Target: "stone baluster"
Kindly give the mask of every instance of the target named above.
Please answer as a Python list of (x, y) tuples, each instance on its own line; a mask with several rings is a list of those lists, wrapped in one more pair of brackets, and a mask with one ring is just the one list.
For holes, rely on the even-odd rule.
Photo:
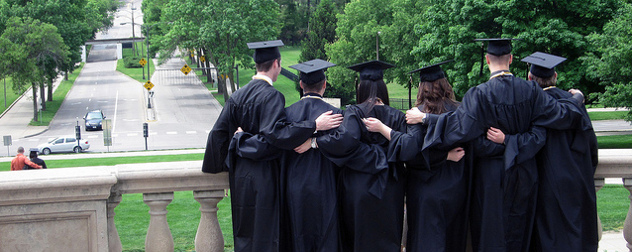
[(220, 252), (224, 251), (224, 244), (223, 235), (218, 222), (217, 214), (218, 208), (217, 206), (218, 202), (222, 200), (224, 196), (224, 190), (216, 190), (212, 191), (193, 191), (194, 199), (200, 203), (200, 207), (201, 217), (195, 240), (195, 250), (199, 252)]
[[(595, 193), (597, 193), (605, 184), (605, 179), (603, 178), (596, 178), (594, 179), (595, 189)], [(603, 229), (601, 219), (600, 221), (599, 215), (597, 215), (598, 227), (598, 240), (601, 240), (602, 234)]]
[(166, 251), (174, 252), (174, 245), (173, 238), (168, 225), (166, 217), (167, 212), (166, 207), (172, 201), (174, 196), (173, 192), (167, 193), (144, 193), (143, 196), (144, 201), (150, 208), (149, 212), (150, 216), (150, 222), (147, 233), (145, 244), (145, 249), (147, 252)]
[(121, 195), (116, 193), (112, 193), (108, 199), (107, 204), (107, 217), (108, 239), (108, 247), (110, 252), (122, 252), (122, 246), (120, 238), (117, 229), (115, 225), (114, 218), (115, 214), (114, 209), (118, 206), (122, 199)]
[[(628, 251), (632, 251), (632, 208), (629, 208), (626, 217), (624, 224), (623, 233), (624, 238), (627, 242), (626, 247), (630, 250)], [(631, 194), (628, 198), (632, 203), (632, 178), (623, 178), (624, 187), (628, 190)]]

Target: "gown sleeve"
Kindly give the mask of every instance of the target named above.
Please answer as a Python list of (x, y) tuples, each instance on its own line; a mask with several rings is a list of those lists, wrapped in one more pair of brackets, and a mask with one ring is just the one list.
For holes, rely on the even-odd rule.
[(213, 128), (209, 134), (207, 139), (207, 143), (202, 167), (202, 171), (206, 173), (217, 173), (225, 171), (228, 171), (225, 161), (226, 159), (231, 135), (229, 125), (231, 110), (231, 101), (230, 98), (221, 112)]
[(528, 160), (533, 159), (546, 142), (546, 130), (545, 128), (532, 125), (528, 132), (511, 135), (506, 135), (505, 138), (504, 166), (506, 170), (517, 164), (523, 163)]
[(315, 121), (288, 122), (285, 112), (285, 100), (282, 94), (278, 91), (273, 93), (265, 100), (267, 101), (260, 104), (260, 110), (262, 114), (260, 117), (260, 128), (262, 136), (267, 141), (278, 148), (286, 150), (292, 150), (306, 141), (313, 134), (316, 129), (316, 125)]
[(567, 99), (557, 99), (547, 94), (540, 88), (536, 86), (534, 94), (535, 98), (534, 107), (534, 120), (532, 121), (535, 125), (558, 130), (564, 130), (575, 129), (588, 130), (592, 129), (592, 125), (584, 120), (583, 105), (583, 97), (577, 94)]
[(369, 144), (361, 142), (362, 132), (366, 128), (357, 114), (351, 109), (347, 109), (344, 114), (344, 118), (342, 123), (338, 129), (329, 134), (317, 137), (317, 143), (321, 152), (327, 158), (338, 166), (344, 166), (357, 171), (372, 174), (376, 174), (383, 170), (388, 168), (388, 164), (385, 153), (380, 146), (373, 144)]

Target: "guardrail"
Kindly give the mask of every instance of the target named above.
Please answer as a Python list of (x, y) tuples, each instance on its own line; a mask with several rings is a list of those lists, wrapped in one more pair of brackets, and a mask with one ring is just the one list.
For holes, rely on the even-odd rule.
[[(150, 207), (150, 222), (147, 228), (146, 251), (173, 251), (174, 247), (173, 238), (166, 219), (166, 207), (173, 199), (173, 191), (193, 191), (194, 199), (200, 203), (200, 211), (201, 217), (195, 240), (195, 251), (224, 251), (224, 241), (217, 217), (217, 203), (224, 197), (224, 190), (229, 187), (227, 174), (205, 174), (200, 171), (201, 161), (179, 162), (135, 164), (105, 167), (68, 168), (31, 171), (0, 172), (0, 244), (9, 251), (121, 251), (121, 244), (117, 229), (114, 223), (114, 210), (121, 200), (123, 194), (143, 193), (144, 202)], [(632, 149), (624, 150), (600, 150), (599, 166), (595, 174), (596, 191), (603, 187), (606, 178), (622, 178), (624, 187), (632, 193)], [(628, 248), (632, 248), (632, 207), (626, 217), (623, 232)], [(627, 198), (632, 202), (632, 195)]]

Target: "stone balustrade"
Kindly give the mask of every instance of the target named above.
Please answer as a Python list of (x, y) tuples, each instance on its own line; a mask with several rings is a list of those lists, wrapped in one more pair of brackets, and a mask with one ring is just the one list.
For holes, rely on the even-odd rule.
[(217, 218), (217, 205), (224, 195), (224, 189), (228, 188), (228, 177), (226, 173), (216, 174), (205, 174), (200, 171), (201, 161), (119, 165), (112, 167), (95, 167), (52, 169), (34, 171), (0, 172), (0, 251), (121, 251), (122, 247), (117, 229), (114, 223), (114, 209), (121, 201), (123, 194), (142, 193), (144, 202), (149, 206), (150, 221), (147, 231), (145, 251), (174, 251), (173, 239), (166, 218), (166, 207), (173, 199), (174, 191), (193, 191), (194, 199), (200, 203), (201, 217), (196, 237), (195, 246), (196, 251), (220, 252), (224, 250), (224, 242)]
[[(200, 203), (201, 217), (195, 240), (195, 251), (223, 251), (224, 243), (222, 233), (217, 218), (217, 205), (224, 195), (224, 189), (228, 189), (228, 177), (226, 173), (216, 174), (205, 174), (200, 171), (201, 161), (136, 164), (102, 167), (68, 168), (32, 171), (0, 172), (0, 251), (121, 251), (122, 247), (117, 229), (114, 223), (114, 210), (121, 200), (123, 194), (142, 193), (144, 201), (150, 208), (150, 223), (147, 228), (146, 251), (173, 251), (174, 247), (173, 238), (166, 220), (166, 207), (172, 200), (174, 191), (193, 191), (194, 199)], [(606, 178), (621, 178), (625, 188), (632, 192), (632, 150), (600, 150), (599, 166), (595, 174), (596, 191), (603, 187)], [(623, 232), (628, 247), (632, 252), (632, 208), (630, 208), (626, 218)]]

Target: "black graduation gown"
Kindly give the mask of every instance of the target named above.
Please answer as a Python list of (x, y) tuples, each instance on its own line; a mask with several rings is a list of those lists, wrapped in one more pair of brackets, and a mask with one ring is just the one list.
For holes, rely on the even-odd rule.
[[(553, 130), (548, 130), (546, 144), (539, 154), (537, 159), (540, 177), (535, 224), (533, 251), (598, 251), (598, 229), (594, 175), (598, 160), (598, 150), (596, 137), (593, 129), (588, 130), (569, 130), (565, 131)], [(568, 92), (555, 88), (544, 91), (556, 99), (564, 99), (570, 96)], [(590, 124), (590, 119), (586, 113), (583, 118)]]
[[(229, 170), (234, 242), (236, 251), (279, 251), (280, 195), (280, 169), (278, 161), (281, 151), (275, 148), (291, 149), (305, 142), (315, 130), (315, 121), (287, 123), (284, 107), (284, 96), (264, 80), (256, 79), (234, 93), (226, 103), (208, 137), (202, 172), (216, 173)], [(245, 132), (233, 134), (240, 126)]]
[(533, 126), (528, 132), (515, 135), (505, 135), (505, 145), (491, 142), (482, 136), (475, 140), (475, 162), (473, 171), (471, 214), (472, 245), (476, 251), (526, 251), (528, 247), (535, 213), (538, 176), (535, 158), (536, 153), (541, 149), (545, 142), (546, 132), (544, 128)]
[(34, 158), (30, 160), (32, 161), (32, 162), (41, 166), (42, 166), (42, 169), (47, 169), (47, 167), (44, 160), (41, 159), (37, 157)]
[(406, 124), (404, 113), (388, 106), (376, 106), (368, 113), (363, 112), (367, 104), (347, 106), (343, 123), (334, 134), (326, 135), (318, 138), (317, 142), (321, 151), (331, 160), (343, 168), (339, 176), (340, 203), (341, 210), (343, 251), (374, 251), (379, 252), (400, 251), (403, 223), (404, 192), (405, 188), (404, 167), (402, 162), (387, 163), (386, 154), (390, 142), (379, 133), (368, 132), (361, 119), (371, 117), (377, 118), (393, 129), (399, 131), (405, 131)]
[[(473, 154), (469, 143), (459, 144), (448, 149), (432, 148), (428, 149), (426, 155), (422, 155), (421, 149), (427, 126), (420, 124), (408, 125), (407, 132), (392, 131), (389, 152), (389, 161), (393, 162), (397, 160), (406, 162), (407, 171), (406, 206), (408, 227), (406, 251), (411, 252), (429, 252), (466, 251), (470, 175), (470, 170), (472, 166)], [(465, 149), (465, 156), (458, 163), (446, 160), (449, 150), (460, 146)], [(457, 106), (449, 105), (448, 110), (453, 111)], [(418, 108), (423, 111), (422, 107)]]
[[(453, 112), (436, 115), (428, 114), (427, 123), (431, 124), (425, 137), (423, 150), (436, 146), (450, 146), (456, 143), (469, 141), (485, 134), (490, 127), (498, 128), (508, 135), (517, 135), (528, 132), (535, 126), (562, 129), (590, 127), (581, 120), (583, 114), (580, 110), (581, 96), (558, 101), (547, 95), (533, 82), (523, 80), (512, 75), (501, 75), (468, 90), (459, 108)], [(482, 178), (478, 179), (490, 185), (473, 182), (474, 190), (489, 192), (501, 191), (506, 199), (501, 202), (498, 194), (494, 196), (495, 202), (481, 201), (478, 195), (472, 197), (472, 236), (474, 249), (481, 251), (527, 251), (531, 232), (528, 222), (531, 214), (528, 210), (534, 207), (529, 201), (523, 202), (518, 201), (530, 193), (534, 178), (531, 169), (536, 169), (534, 164), (525, 165), (523, 169), (509, 169), (519, 164), (517, 156), (524, 150), (518, 151), (520, 146), (518, 141), (510, 141), (503, 153), (515, 158), (503, 158), (479, 164), (481, 172), (494, 173), (492, 179)], [(482, 219), (478, 222), (493, 222), (505, 224), (503, 228), (494, 228), (490, 230), (476, 230), (476, 207), (483, 211), (502, 211), (503, 214), (493, 216), (488, 219)], [(506, 239), (505, 245), (495, 241), (503, 238), (503, 233)], [(528, 183), (521, 183), (522, 178), (529, 179)], [(504, 209), (498, 209), (502, 204)], [(477, 238), (477, 232), (482, 238)], [(472, 179), (477, 180), (476, 174)]]
[[(333, 252), (340, 251), (339, 212), (337, 201), (337, 176), (340, 168), (324, 157), (318, 149), (311, 149), (301, 155), (293, 151), (285, 151), (283, 156), (281, 165), (284, 201), (285, 218), (291, 247), (290, 251), (297, 252)], [(307, 94), (303, 99), (286, 108), (287, 120), (294, 122), (309, 120), (314, 120), (321, 114), (330, 110), (335, 113), (342, 114), (342, 110), (333, 106), (322, 100), (318, 94)], [(317, 132), (315, 136), (329, 134), (332, 130), (325, 132)]]

